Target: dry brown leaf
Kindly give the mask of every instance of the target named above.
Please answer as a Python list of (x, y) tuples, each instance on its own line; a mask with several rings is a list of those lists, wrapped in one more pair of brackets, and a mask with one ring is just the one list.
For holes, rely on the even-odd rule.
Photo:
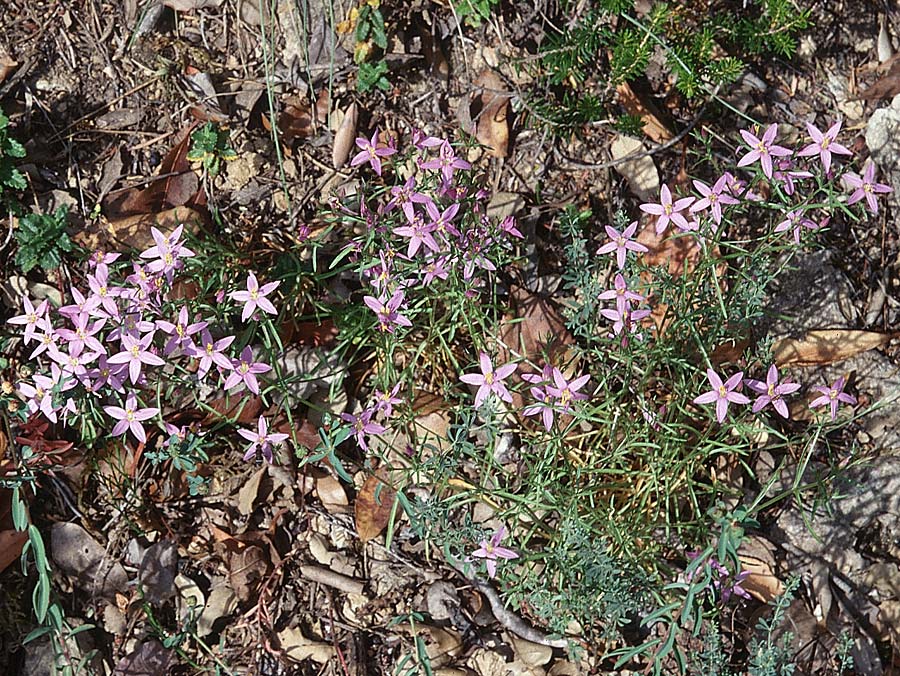
[(261, 398), (254, 396), (249, 397), (241, 396), (231, 397), (227, 396), (209, 401), (208, 406), (213, 410), (201, 421), (201, 425), (206, 426), (224, 419), (236, 424), (249, 424), (257, 421), (264, 408)]
[(257, 598), (258, 590), (262, 580), (270, 573), (271, 563), (261, 547), (254, 545), (248, 545), (239, 551), (232, 553), (228, 562), (229, 570), (228, 577), (237, 597), (242, 604)]
[(898, 335), (868, 331), (844, 329), (811, 330), (799, 338), (783, 338), (776, 341), (773, 350), (773, 362), (779, 366), (802, 366), (823, 365), (838, 362), (864, 352), (881, 347)]
[(629, 115), (639, 116), (643, 123), (642, 129), (647, 136), (657, 143), (664, 143), (672, 139), (673, 134), (662, 120), (659, 112), (649, 100), (636, 93), (627, 82), (616, 87), (620, 103)]
[(520, 354), (525, 358), (535, 362), (541, 362), (544, 351), (553, 362), (565, 362), (569, 360), (564, 356), (570, 345), (574, 344), (574, 339), (567, 329), (563, 318), (552, 302), (522, 287), (512, 286), (510, 290), (511, 305), (514, 313), (513, 319), (506, 319), (501, 323), (500, 336), (502, 345), (499, 351), (498, 363), (508, 362), (513, 358), (510, 351)]
[(475, 136), (478, 141), (489, 148), (488, 153), (496, 157), (505, 157), (508, 151), (509, 135), (508, 113), (510, 96), (504, 93), (506, 88), (502, 80), (492, 70), (485, 70), (475, 79), (474, 86), (481, 90), (479, 95), (471, 101), (469, 111), (471, 119), (475, 121)]
[(296, 138), (306, 138), (313, 134), (313, 119), (309, 104), (304, 98), (296, 96), (286, 98), (284, 108), (278, 120), (278, 127), (281, 132), (283, 142), (289, 146)]
[(19, 558), (25, 543), (28, 539), (28, 532), (11, 529), (0, 531), (0, 572), (2, 572)]
[(4, 50), (0, 50), (0, 83), (2, 83), (15, 69), (18, 64), (15, 60), (12, 59), (8, 52)]
[(334, 659), (334, 647), (326, 643), (312, 640), (305, 637), (299, 628), (289, 628), (278, 633), (278, 640), (284, 655), (289, 659), (295, 662), (300, 663), (311, 660), (320, 664), (327, 664)]
[(90, 227), (75, 235), (76, 242), (90, 250), (102, 249), (106, 250), (123, 248), (146, 249), (154, 244), (150, 227), (154, 227), (167, 236), (180, 225), (184, 225), (187, 232), (198, 233), (203, 219), (198, 211), (182, 206), (155, 213), (135, 214), (109, 221), (104, 228)]
[(751, 573), (741, 583), (742, 587), (755, 598), (764, 603), (769, 603), (784, 592), (784, 585), (774, 572), (775, 565), (774, 546), (759, 535), (750, 535), (741, 545), (738, 552), (742, 570)]
[(885, 66), (889, 65), (887, 73), (858, 95), (857, 99), (868, 100), (882, 100), (891, 98), (900, 92), (900, 55), (895, 55), (892, 59), (884, 64)]
[(332, 156), (333, 166), (337, 170), (347, 162), (354, 144), (357, 132), (358, 118), (358, 110), (355, 102), (350, 105), (345, 113), (340, 125), (335, 134)]
[(329, 474), (316, 480), (316, 493), (323, 506), (331, 513), (344, 513), (349, 503), (346, 492), (340, 482)]
[(158, 178), (144, 189), (133, 188), (119, 193), (105, 204), (105, 211), (111, 221), (128, 215), (157, 213), (175, 207), (188, 205), (193, 208), (203, 203), (205, 199), (201, 194), (198, 175), (193, 171), (187, 157), (191, 143), (191, 134), (197, 123), (193, 123), (180, 130), (175, 143), (160, 165)]
[(355, 518), (357, 530), (361, 541), (365, 543), (379, 535), (387, 526), (393, 506), (396, 493), (393, 488), (388, 485), (388, 473), (383, 467), (378, 469), (376, 473), (368, 477), (356, 498), (355, 505)]

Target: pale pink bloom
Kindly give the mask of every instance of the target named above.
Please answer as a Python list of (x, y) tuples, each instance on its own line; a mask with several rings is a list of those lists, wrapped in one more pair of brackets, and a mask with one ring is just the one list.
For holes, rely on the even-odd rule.
[(689, 207), (695, 201), (695, 197), (686, 197), (673, 202), (673, 198), (668, 186), (664, 184), (660, 190), (660, 203), (647, 203), (640, 205), (640, 209), (646, 213), (657, 216), (656, 229), (657, 234), (663, 233), (671, 221), (681, 228), (687, 230), (689, 226), (685, 216), (679, 212)]
[(779, 376), (777, 367), (773, 364), (768, 368), (766, 382), (749, 379), (745, 381), (748, 388), (760, 395), (753, 404), (752, 411), (756, 413), (771, 404), (782, 418), (789, 418), (789, 411), (783, 396), (797, 391), (802, 386), (798, 383), (786, 382), (779, 383)]
[(161, 366), (165, 364), (164, 360), (149, 350), (154, 336), (150, 333), (140, 339), (128, 334), (124, 334), (121, 339), (123, 350), (107, 359), (110, 364), (128, 364), (130, 381), (134, 384), (138, 381), (143, 365)]
[(767, 178), (772, 178), (773, 168), (773, 157), (784, 157), (792, 155), (792, 151), (782, 146), (773, 145), (778, 131), (777, 124), (773, 122), (759, 138), (747, 130), (740, 130), (741, 135), (745, 142), (750, 148), (750, 152), (746, 153), (738, 162), (738, 167), (744, 167), (759, 161), (764, 174)]
[(57, 422), (56, 410), (53, 404), (53, 395), (52, 390), (55, 383), (51, 378), (38, 374), (33, 375), (34, 385), (23, 382), (18, 385), (18, 392), (27, 399), (27, 408), (29, 413), (42, 412), (47, 419), (54, 423)]
[(731, 205), (740, 204), (738, 200), (726, 192), (729, 175), (724, 173), (711, 187), (698, 180), (693, 180), (693, 185), (702, 196), (702, 198), (690, 207), (690, 213), (697, 213), (709, 209), (712, 213), (712, 218), (716, 226), (721, 225), (722, 215), (722, 205)]
[(25, 327), (23, 338), (24, 343), (27, 344), (36, 338), (36, 331), (39, 329), (45, 333), (51, 331), (52, 327), (47, 317), (48, 301), (44, 300), (35, 308), (28, 297), (24, 295), (23, 300), (24, 313), (11, 318), (6, 322), (15, 325), (24, 325)]
[(357, 155), (353, 157), (350, 163), (351, 166), (357, 166), (367, 161), (370, 163), (377, 175), (381, 176), (382, 172), (382, 167), (381, 158), (390, 156), (396, 153), (396, 149), (389, 147), (377, 148), (379, 132), (376, 130), (370, 140), (363, 137), (357, 138), (355, 143), (362, 150)]
[(270, 300), (266, 296), (279, 286), (280, 281), (270, 282), (260, 287), (256, 277), (253, 272), (250, 272), (246, 283), (247, 287), (247, 291), (236, 291), (231, 293), (230, 296), (233, 300), (244, 303), (241, 320), (245, 321), (253, 315), (257, 308), (258, 308), (269, 314), (277, 315), (277, 310)]
[(350, 424), (358, 445), (364, 451), (368, 451), (368, 446), (366, 440), (366, 435), (378, 435), (382, 434), (386, 431), (385, 427), (373, 421), (374, 410), (366, 409), (357, 416), (347, 413), (342, 413), (340, 417)]
[(571, 403), (575, 401), (588, 400), (588, 395), (579, 391), (590, 379), (589, 374), (582, 375), (570, 381), (566, 380), (564, 375), (558, 368), (554, 367), (552, 372), (553, 376), (553, 385), (546, 388), (547, 394), (551, 396), (555, 399), (555, 404), (558, 405), (563, 412), (572, 413)]
[(626, 255), (628, 250), (640, 253), (644, 253), (648, 251), (647, 247), (632, 239), (634, 236), (638, 226), (638, 221), (634, 221), (627, 226), (621, 233), (611, 225), (606, 225), (605, 230), (611, 241), (599, 247), (596, 253), (599, 255), (615, 252), (617, 261), (618, 268), (621, 269), (625, 267)]
[(783, 232), (792, 229), (794, 239), (796, 244), (800, 244), (801, 236), (801, 228), (816, 229), (820, 227), (817, 223), (804, 216), (804, 212), (798, 209), (788, 212), (785, 219), (774, 227), (774, 232)]
[(147, 270), (152, 273), (164, 275), (170, 283), (173, 279), (174, 271), (183, 267), (183, 263), (181, 259), (195, 256), (194, 252), (186, 248), (179, 240), (183, 231), (184, 226), (180, 225), (167, 237), (154, 227), (151, 227), (151, 234), (156, 245), (149, 248), (140, 254), (141, 258), (157, 259), (151, 261), (147, 266)]
[(175, 323), (157, 319), (156, 326), (170, 337), (163, 349), (163, 354), (167, 356), (179, 348), (186, 351), (193, 345), (192, 341), (190, 337), (203, 330), (208, 326), (208, 322), (204, 321), (189, 323), (189, 318), (187, 306), (181, 306)]
[(226, 379), (223, 385), (224, 390), (228, 390), (243, 382), (249, 391), (256, 395), (260, 394), (259, 384), (255, 375), (271, 371), (271, 366), (263, 363), (253, 362), (252, 349), (247, 345), (241, 352), (240, 359), (232, 360), (232, 371)]
[(250, 430), (241, 428), (237, 430), (238, 434), (251, 443), (242, 458), (246, 461), (253, 459), (258, 449), (268, 463), (272, 463), (274, 458), (273, 453), (273, 444), (277, 444), (286, 440), (289, 435), (284, 433), (268, 433), (268, 423), (262, 415), (258, 420), (257, 431)]
[(235, 340), (235, 336), (228, 336), (214, 341), (208, 329), (202, 329), (200, 345), (193, 344), (187, 351), (190, 356), (200, 359), (197, 376), (201, 380), (205, 377), (214, 363), (218, 366), (220, 371), (227, 371), (232, 369), (231, 359), (222, 352)]
[(376, 313), (379, 323), (379, 329), (384, 332), (393, 333), (395, 325), (407, 327), (413, 325), (409, 319), (398, 312), (404, 300), (404, 292), (397, 290), (389, 299), (385, 299), (383, 295), (378, 298), (370, 296), (364, 296), (363, 300), (367, 307), (368, 307)]
[(614, 279), (614, 288), (598, 294), (598, 300), (616, 300), (616, 311), (621, 314), (626, 308), (630, 308), (630, 303), (639, 303), (645, 300), (644, 296), (636, 292), (629, 290), (625, 278), (621, 273), (617, 273)]
[(875, 165), (869, 160), (866, 164), (862, 178), (855, 173), (849, 172), (843, 175), (843, 181), (850, 187), (855, 190), (848, 199), (847, 204), (851, 205), (865, 198), (870, 212), (876, 216), (878, 212), (878, 204), (875, 195), (891, 192), (892, 188), (884, 184), (875, 183)]
[(403, 402), (403, 399), (396, 396), (402, 383), (398, 383), (389, 391), (382, 392), (377, 389), (374, 391), (375, 401), (375, 411), (383, 411), (386, 417), (391, 417), (394, 404), (399, 404)]
[(512, 560), (520, 557), (514, 550), (501, 546), (501, 542), (506, 535), (505, 527), (501, 526), (492, 536), (489, 540), (481, 540), (479, 548), (472, 552), (471, 556), (484, 559), (489, 578), (494, 578), (496, 574), (497, 564), (498, 559), (505, 560)]
[(479, 359), (481, 374), (465, 374), (459, 377), (461, 381), (471, 385), (479, 385), (475, 399), (475, 408), (479, 407), (490, 393), (495, 393), (502, 401), (512, 402), (512, 395), (502, 381), (513, 373), (516, 369), (516, 364), (510, 363), (495, 369), (490, 358), (485, 352), (480, 352)]
[(710, 368), (706, 371), (709, 382), (712, 386), (711, 390), (700, 395), (692, 401), (696, 404), (716, 403), (716, 417), (719, 423), (723, 422), (727, 414), (729, 403), (742, 404), (749, 404), (749, 398), (737, 391), (741, 385), (744, 372), (739, 372), (733, 375), (724, 383), (716, 372)]
[(129, 430), (141, 444), (146, 442), (146, 435), (141, 422), (148, 420), (159, 413), (159, 408), (138, 408), (138, 403), (134, 393), (130, 392), (126, 399), (125, 407), (109, 406), (104, 407), (104, 411), (112, 418), (118, 421), (110, 433), (114, 436), (124, 435)]
[(815, 408), (821, 406), (830, 406), (831, 419), (835, 420), (837, 416), (837, 411), (841, 403), (845, 403), (850, 405), (854, 405), (858, 402), (855, 397), (843, 391), (846, 383), (845, 378), (842, 376), (835, 381), (830, 387), (822, 386), (816, 386), (815, 389), (822, 394), (810, 403), (810, 408)]
[(813, 142), (798, 152), (798, 156), (803, 157), (819, 155), (826, 175), (830, 171), (832, 158), (832, 154), (849, 155), (854, 154), (847, 147), (835, 142), (843, 121), (839, 120), (824, 133), (812, 124), (807, 122), (807, 130)]

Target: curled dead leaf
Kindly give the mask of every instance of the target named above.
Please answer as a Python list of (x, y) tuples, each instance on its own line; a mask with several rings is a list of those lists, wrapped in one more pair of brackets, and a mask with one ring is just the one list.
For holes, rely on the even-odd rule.
[(823, 330), (813, 330), (798, 338), (782, 338), (776, 341), (773, 350), (774, 363), (779, 366), (806, 366), (830, 364), (844, 360), (864, 352), (881, 347), (898, 335), (894, 333), (883, 333), (871, 331), (840, 329), (827, 329)]
[(335, 134), (332, 154), (333, 168), (338, 169), (344, 165), (347, 161), (354, 144), (357, 132), (358, 118), (358, 109), (355, 102), (350, 104), (345, 113), (342, 121)]
[(378, 536), (386, 527), (389, 521), (396, 495), (395, 491), (388, 483), (388, 473), (382, 466), (372, 475), (367, 478), (356, 498), (354, 507), (356, 526), (360, 539), (364, 543)]
[(510, 96), (505, 93), (506, 88), (503, 82), (497, 74), (490, 70), (485, 70), (478, 76), (473, 84), (480, 90), (477, 96), (472, 99), (469, 106), (469, 115), (475, 124), (475, 136), (478, 141), (489, 148), (488, 153), (495, 157), (504, 157), (508, 154), (509, 132), (508, 112)]

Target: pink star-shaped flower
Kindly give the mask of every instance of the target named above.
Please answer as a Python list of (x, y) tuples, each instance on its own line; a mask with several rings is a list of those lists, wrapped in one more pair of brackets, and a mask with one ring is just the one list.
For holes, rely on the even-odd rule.
[(686, 218), (679, 212), (689, 207), (695, 201), (695, 197), (686, 197), (673, 202), (672, 195), (667, 185), (661, 187), (659, 203), (647, 203), (640, 205), (640, 209), (646, 213), (658, 216), (656, 230), (657, 234), (662, 234), (671, 221), (678, 227), (684, 230), (691, 229)]
[(480, 352), (479, 359), (481, 374), (465, 374), (460, 376), (460, 380), (468, 384), (479, 386), (475, 399), (475, 408), (479, 408), (490, 393), (496, 394), (502, 401), (512, 402), (512, 396), (502, 381), (513, 373), (516, 369), (516, 363), (510, 363), (495, 369), (490, 358), (485, 352)]
[(843, 175), (843, 179), (846, 184), (855, 190), (848, 199), (847, 204), (851, 205), (865, 198), (870, 212), (876, 216), (878, 212), (878, 204), (875, 195), (892, 192), (892, 188), (884, 184), (875, 183), (875, 167), (871, 160), (867, 162), (862, 178), (855, 173), (849, 172)]
[(835, 141), (843, 122), (839, 120), (824, 133), (812, 124), (807, 122), (807, 130), (813, 142), (798, 152), (798, 156), (803, 157), (819, 155), (826, 175), (830, 170), (832, 158), (832, 154), (852, 155), (852, 151)]
[(797, 391), (802, 386), (798, 383), (786, 382), (779, 383), (779, 376), (777, 367), (773, 364), (769, 367), (765, 382), (750, 379), (746, 379), (746, 384), (749, 389), (760, 395), (753, 404), (752, 411), (756, 413), (771, 404), (779, 415), (785, 419), (789, 417), (789, 411), (783, 396)]
[(746, 153), (738, 162), (738, 167), (744, 167), (759, 161), (765, 176), (771, 180), (773, 171), (773, 157), (784, 157), (792, 155), (792, 151), (782, 146), (774, 145), (774, 141), (777, 134), (777, 124), (773, 123), (766, 130), (761, 139), (746, 130), (740, 130), (741, 135), (745, 142), (750, 148), (750, 152)]
[(713, 389), (704, 393), (694, 399), (692, 403), (699, 404), (715, 403), (717, 419), (719, 423), (723, 422), (727, 414), (729, 403), (742, 404), (749, 404), (749, 398), (737, 391), (741, 384), (744, 372), (739, 372), (733, 375), (724, 383), (717, 373), (710, 368), (706, 372), (709, 381)]
[(858, 402), (855, 397), (843, 391), (846, 383), (845, 378), (842, 376), (835, 381), (830, 387), (822, 386), (816, 386), (815, 389), (822, 394), (810, 403), (810, 408), (815, 408), (826, 405), (830, 406), (831, 419), (835, 420), (837, 416), (837, 411), (841, 403), (845, 403), (850, 405), (854, 405)]
[(632, 251), (640, 253), (644, 253), (648, 251), (647, 247), (640, 243), (632, 240), (638, 227), (638, 220), (631, 223), (620, 233), (617, 229), (610, 225), (605, 226), (605, 230), (611, 241), (599, 247), (596, 253), (600, 255), (615, 252), (617, 261), (617, 265), (619, 269), (624, 269), (627, 251)]
[(253, 272), (249, 272), (247, 283), (247, 291), (236, 291), (231, 293), (230, 296), (233, 300), (244, 303), (241, 320), (245, 321), (253, 315), (257, 308), (269, 314), (277, 315), (277, 310), (270, 300), (266, 296), (279, 286), (280, 281), (270, 282), (260, 287), (257, 279)]
[(490, 540), (481, 540), (479, 548), (472, 552), (471, 556), (484, 559), (489, 577), (493, 579), (496, 575), (497, 563), (498, 559), (505, 560), (519, 559), (519, 555), (514, 551), (508, 548), (501, 546), (500, 543), (506, 534), (505, 527), (501, 526), (491, 537)]

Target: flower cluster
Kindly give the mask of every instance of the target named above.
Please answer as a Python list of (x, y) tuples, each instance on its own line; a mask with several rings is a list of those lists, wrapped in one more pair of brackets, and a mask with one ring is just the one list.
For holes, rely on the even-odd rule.
[[(145, 425), (165, 412), (155, 392), (165, 373), (174, 369), (191, 374), (189, 382), (260, 395), (259, 376), (272, 370), (269, 365), (256, 361), (250, 346), (244, 346), (237, 358), (229, 351), (236, 339), (191, 310), (190, 301), (174, 297), (173, 286), (186, 261), (195, 255), (182, 241), (183, 225), (167, 235), (152, 227), (153, 245), (141, 253), (138, 260), (131, 263), (118, 262), (119, 254), (96, 252), (90, 259), (86, 291), (73, 286), (70, 290), (72, 302), (54, 310), (46, 300), (35, 306), (29, 298), (23, 298), (23, 314), (10, 319), (8, 323), (22, 327), (23, 344), (33, 346), (28, 358), (35, 361), (36, 372), (29, 381), (19, 382), (18, 389), (28, 413), (44, 415), (49, 421), (70, 424), (79, 416), (102, 411), (108, 417), (112, 436), (130, 435), (143, 444), (149, 439)], [(244, 322), (261, 312), (275, 314), (277, 310), (267, 296), (279, 285), (276, 281), (260, 286), (252, 271), (246, 280), (247, 291), (234, 291), (230, 297), (244, 304), (241, 317)], [(265, 435), (265, 421), (261, 418), (256, 443), (269, 460), (271, 443), (280, 440), (279, 435)], [(155, 399), (153, 407), (142, 403), (151, 398)], [(178, 429), (166, 422), (166, 428)]]
[(383, 198), (373, 203), (363, 197), (355, 208), (347, 204), (338, 204), (337, 208), (342, 215), (365, 223), (366, 235), (350, 244), (353, 259), (361, 262), (360, 270), (365, 282), (373, 291), (363, 296), (363, 303), (374, 313), (379, 333), (393, 334), (400, 328), (413, 327), (408, 311), (409, 303), (425, 292), (435, 294), (450, 287), (461, 289), (470, 298), (477, 297), (479, 288), (487, 287), (483, 275), (494, 272), (502, 261), (502, 253), (511, 247), (511, 239), (522, 237), (511, 216), (496, 224), (487, 217), (485, 201), (489, 193), (471, 188), (470, 164), (458, 155), (449, 141), (413, 130), (411, 145), (404, 154), (397, 149), (393, 140), (387, 145), (379, 143), (377, 130), (370, 139), (360, 137), (356, 142), (361, 151), (350, 161), (353, 166), (369, 164), (378, 176), (386, 175), (390, 167), (402, 167), (407, 177), (379, 195)]
[[(707, 377), (712, 389), (698, 396), (692, 402), (696, 404), (715, 404), (717, 422), (722, 423), (725, 419), (730, 404), (748, 404), (751, 400), (740, 391), (744, 384), (758, 396), (752, 407), (752, 411), (756, 413), (771, 405), (782, 418), (789, 418), (789, 411), (784, 396), (797, 392), (802, 387), (798, 382), (780, 381), (777, 367), (773, 364), (768, 369), (765, 382), (749, 379), (745, 381), (743, 372), (737, 372), (724, 381), (713, 369), (707, 369)], [(816, 386), (815, 388), (821, 395), (810, 403), (810, 407), (830, 406), (831, 420), (836, 419), (840, 402), (855, 406), (856, 398), (843, 391), (846, 383), (844, 378), (840, 377), (830, 387)]]

